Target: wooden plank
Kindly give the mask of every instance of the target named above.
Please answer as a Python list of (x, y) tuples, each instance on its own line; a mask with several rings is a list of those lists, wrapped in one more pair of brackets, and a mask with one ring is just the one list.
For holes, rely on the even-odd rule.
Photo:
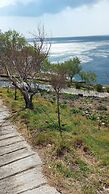
[(0, 148), (3, 147), (7, 146), (20, 141), (24, 141), (24, 139), (19, 136), (15, 137), (13, 137), (8, 139), (2, 140), (0, 142)]
[(40, 168), (35, 168), (28, 170), (22, 173), (16, 175), (16, 176), (5, 179), (1, 181), (0, 182), (0, 194), (4, 189), (6, 193), (13, 194), (21, 193), (34, 188), (39, 187), (39, 185), (43, 185), (46, 184), (46, 181), (41, 172)]
[(15, 152), (13, 152), (11, 153), (0, 157), (0, 167), (4, 166), (8, 164), (10, 164), (21, 159), (34, 154), (34, 152), (30, 151), (26, 148), (22, 149), (21, 149)]
[(36, 154), (32, 156), (28, 156), (13, 163), (0, 167), (0, 181), (6, 178), (8, 178), (12, 176), (16, 176), (15, 175), (25, 171), (28, 169), (30, 169), (38, 165), (41, 165), (42, 163), (38, 155)]
[(41, 186), (38, 188), (37, 188), (23, 192), (19, 193), (16, 194), (59, 194), (59, 193), (55, 188), (48, 186), (50, 185), (44, 185), (46, 186)]
[(21, 149), (26, 147), (24, 146), (28, 147), (26, 146), (24, 141), (22, 141), (20, 142), (6, 146), (1, 149), (0, 150), (0, 156), (3, 156), (10, 153), (15, 152), (15, 151)]

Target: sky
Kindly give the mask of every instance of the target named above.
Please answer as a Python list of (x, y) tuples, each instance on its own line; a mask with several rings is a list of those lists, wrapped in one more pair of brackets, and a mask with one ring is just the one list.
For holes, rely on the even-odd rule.
[(52, 37), (71, 36), (77, 36), (100, 35), (109, 35), (109, 0), (0, 0), (0, 28), (2, 31), (6, 31), (10, 29), (14, 29), (21, 33), (23, 33), (26, 37), (30, 37), (31, 33), (35, 33), (37, 30), (38, 26), (44, 26), (46, 32), (48, 36)]

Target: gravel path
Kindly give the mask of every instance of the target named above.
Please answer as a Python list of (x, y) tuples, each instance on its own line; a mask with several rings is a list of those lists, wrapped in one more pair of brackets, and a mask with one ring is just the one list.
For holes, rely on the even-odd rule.
[(55, 188), (49, 186), (45, 177), (43, 176), (42, 171), (42, 162), (36, 151), (35, 153), (24, 139), (17, 131), (15, 126), (14, 126), (7, 120), (6, 119), (9, 115), (10, 114), (7, 108), (3, 104), (1, 98), (0, 101), (0, 194), (59, 194), (59, 192), (57, 192)]

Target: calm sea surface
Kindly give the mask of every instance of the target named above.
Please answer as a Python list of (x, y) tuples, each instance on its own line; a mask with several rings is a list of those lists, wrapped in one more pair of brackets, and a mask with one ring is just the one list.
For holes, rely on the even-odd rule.
[(96, 73), (97, 77), (97, 83), (105, 84), (109, 83), (109, 36), (92, 36), (88, 37), (80, 37), (74, 38), (70, 37), (66, 38), (52, 38), (51, 41), (51, 49), (49, 58), (51, 62), (56, 62), (56, 63), (65, 61), (66, 60), (71, 59), (76, 56), (80, 58), (82, 67), (83, 67), (83, 70), (89, 71), (93, 71)]

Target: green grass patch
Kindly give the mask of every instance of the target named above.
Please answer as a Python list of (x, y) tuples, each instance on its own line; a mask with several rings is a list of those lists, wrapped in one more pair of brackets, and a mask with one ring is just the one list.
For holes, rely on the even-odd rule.
[[(63, 188), (66, 184), (72, 186), (73, 182), (78, 182), (81, 186), (81, 193), (88, 194), (95, 194), (100, 186), (98, 183), (98, 177), (103, 177), (104, 181), (108, 175), (109, 169), (109, 133), (108, 128), (100, 126), (100, 130), (98, 130), (97, 118), (95, 113), (88, 118), (82, 115), (81, 109), (77, 107), (70, 107), (67, 102), (69, 98), (72, 102), (79, 98), (74, 95), (64, 94), (64, 99), (61, 103), (60, 110), (61, 108), (61, 119), (62, 135), (58, 128), (57, 118), (57, 114), (56, 101), (55, 96), (50, 93), (42, 92), (41, 95), (39, 94), (34, 97), (34, 110), (25, 109), (24, 101), (22, 97), (18, 91), (17, 94), (17, 101), (14, 100), (14, 90), (5, 88), (0, 90), (0, 95), (4, 101), (8, 106), (13, 113), (13, 120), (22, 124), (23, 123), (27, 126), (27, 130), (29, 130), (32, 136), (34, 145), (40, 147), (44, 153), (46, 160), (46, 165), (50, 167), (48, 167), (48, 173), (54, 175), (59, 182), (60, 180)], [(85, 152), (83, 148), (87, 148), (90, 152)], [(99, 163), (93, 164), (94, 159)], [(101, 167), (104, 166), (104, 169), (101, 173)], [(86, 98), (85, 101), (86, 104)], [(87, 101), (88, 104), (88, 98)], [(106, 114), (109, 115), (109, 113)], [(105, 118), (108, 119), (108, 117)]]

